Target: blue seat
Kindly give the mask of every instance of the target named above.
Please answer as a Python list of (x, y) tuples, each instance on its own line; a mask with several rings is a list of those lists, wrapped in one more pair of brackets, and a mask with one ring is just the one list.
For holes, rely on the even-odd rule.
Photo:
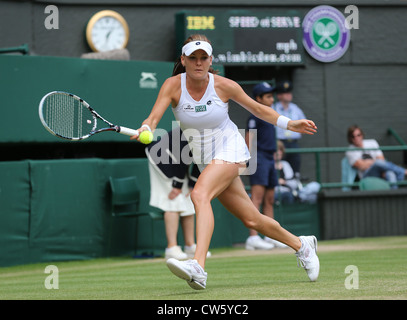
[(389, 190), (391, 189), (390, 185), (386, 180), (376, 177), (365, 177), (359, 182), (359, 186), (360, 190)]

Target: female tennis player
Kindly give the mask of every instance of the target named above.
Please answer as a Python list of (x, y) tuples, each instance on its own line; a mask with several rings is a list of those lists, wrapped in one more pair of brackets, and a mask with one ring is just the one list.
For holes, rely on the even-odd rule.
[[(297, 237), (281, 227), (277, 221), (260, 213), (250, 199), (239, 176), (250, 156), (244, 139), (228, 116), (228, 101), (233, 100), (259, 118), (285, 129), (311, 135), (315, 133), (317, 128), (313, 121), (304, 119), (295, 121), (280, 115), (272, 109), (257, 102), (250, 98), (236, 82), (215, 74), (212, 68), (212, 46), (204, 35), (192, 35), (185, 41), (180, 58), (174, 67), (173, 76), (167, 79), (163, 84), (150, 114), (143, 122), (139, 132), (146, 130), (154, 130), (157, 126), (168, 106), (171, 105), (175, 117), (179, 122), (192, 150), (194, 161), (199, 166), (201, 173), (191, 194), (196, 213), (196, 241), (197, 245), (194, 259), (185, 261), (173, 259), (167, 260), (167, 266), (177, 276), (187, 281), (188, 285), (197, 290), (206, 288), (207, 273), (204, 271), (206, 256), (214, 229), (214, 217), (210, 201), (217, 197), (226, 209), (242, 221), (246, 227), (285, 244), (293, 249), (301, 265), (306, 271), (310, 280), (315, 282), (319, 273), (319, 260), (316, 253), (318, 240), (313, 236), (305, 236)], [(130, 139), (138, 139), (137, 135)]]

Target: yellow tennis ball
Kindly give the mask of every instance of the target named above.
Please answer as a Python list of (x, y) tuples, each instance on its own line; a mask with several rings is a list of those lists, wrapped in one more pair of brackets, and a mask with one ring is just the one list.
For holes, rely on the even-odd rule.
[(146, 131), (141, 132), (139, 139), (141, 143), (146, 144), (150, 144), (153, 140), (153, 133), (148, 130), (144, 130)]

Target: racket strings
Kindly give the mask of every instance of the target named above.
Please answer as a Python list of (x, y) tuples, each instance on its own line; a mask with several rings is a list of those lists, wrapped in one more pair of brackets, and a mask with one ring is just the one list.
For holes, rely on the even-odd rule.
[[(81, 101), (69, 95), (57, 93), (49, 96), (45, 102), (44, 106), (45, 106), (44, 119), (50, 129), (55, 133), (61, 136), (71, 138), (80, 138), (90, 133), (93, 128), (94, 121), (88, 109), (83, 105)], [(85, 111), (89, 116), (84, 115)], [(88, 120), (85, 118), (90, 118), (93, 120)]]

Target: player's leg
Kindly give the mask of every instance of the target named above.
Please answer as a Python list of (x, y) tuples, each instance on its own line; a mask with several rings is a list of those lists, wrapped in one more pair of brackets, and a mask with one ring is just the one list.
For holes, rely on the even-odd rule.
[(227, 188), (234, 178), (238, 176), (240, 164), (233, 164), (218, 160), (210, 162), (201, 173), (197, 181), (191, 194), (191, 198), (194, 204), (196, 213), (196, 239), (197, 245), (194, 259), (195, 258), (202, 267), (204, 267), (207, 253), (214, 228), (214, 218), (211, 204), (211, 200), (215, 198), (223, 191)]
[(226, 208), (241, 220), (248, 228), (252, 228), (268, 236), (286, 244), (295, 250), (297, 256), (308, 275), (311, 281), (315, 281), (319, 273), (319, 261), (316, 255), (316, 237), (297, 237), (280, 226), (278, 222), (273, 219), (263, 215), (256, 209), (245, 190), (242, 181), (238, 175), (240, 165), (217, 161), (210, 164), (205, 168), (198, 179), (191, 196), (196, 212), (196, 226), (197, 247), (194, 259), (184, 263), (173, 259), (167, 260), (167, 265), (174, 274), (183, 279), (194, 289), (204, 289), (206, 285), (207, 274), (203, 269), (214, 227), (214, 220), (213, 213), (210, 201), (216, 197), (221, 201)]
[(317, 246), (317, 239), (313, 236), (304, 236), (298, 237), (281, 227), (277, 221), (258, 212), (245, 191), (243, 184), (240, 177), (236, 177), (228, 188), (223, 191), (218, 197), (221, 202), (226, 208), (243, 222), (248, 228), (252, 228), (269, 237), (285, 244), (295, 250), (297, 258), (302, 266), (306, 271), (310, 280), (315, 282), (318, 277), (319, 273), (319, 260), (316, 254)]
[(205, 289), (206, 285), (207, 274), (204, 270), (205, 263), (214, 227), (214, 219), (211, 202), (220, 193), (227, 188), (231, 181), (238, 176), (240, 164), (230, 164), (217, 160), (211, 162), (201, 173), (191, 194), (191, 198), (194, 204), (196, 216), (196, 249), (194, 259), (185, 262), (174, 259), (168, 259), (167, 265), (171, 272), (180, 278), (186, 280), (190, 287), (197, 290)]
[(260, 213), (253, 204), (246, 192), (240, 177), (236, 177), (227, 189), (222, 192), (218, 197), (220, 201), (225, 207), (227, 209), (244, 223), (246, 227), (254, 229), (262, 234), (279, 241), (291, 247), (296, 251), (300, 250), (301, 244), (300, 239), (283, 228), (280, 225), (277, 221)]

